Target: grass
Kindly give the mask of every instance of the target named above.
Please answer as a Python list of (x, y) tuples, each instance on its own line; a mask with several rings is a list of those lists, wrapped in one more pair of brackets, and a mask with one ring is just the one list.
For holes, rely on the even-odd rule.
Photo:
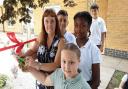
[(124, 76), (125, 72), (124, 72), (117, 70), (116, 70), (113, 75), (113, 76), (110, 81), (106, 89), (113, 89), (117, 87), (119, 87), (119, 85), (123, 76)]

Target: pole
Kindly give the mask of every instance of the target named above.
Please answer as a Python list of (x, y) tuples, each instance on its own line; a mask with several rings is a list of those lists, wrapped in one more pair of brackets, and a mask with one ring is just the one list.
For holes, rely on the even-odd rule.
[[(3, 16), (3, 8), (0, 6), (1, 12)], [(2, 23), (3, 25), (3, 32), (5, 32), (4, 22)]]

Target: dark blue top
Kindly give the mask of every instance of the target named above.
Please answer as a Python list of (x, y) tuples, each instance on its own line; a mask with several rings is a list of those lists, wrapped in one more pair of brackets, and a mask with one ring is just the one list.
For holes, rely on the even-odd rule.
[(37, 53), (38, 61), (41, 63), (50, 63), (54, 62), (55, 57), (58, 49), (58, 44), (60, 40), (60, 36), (59, 38), (58, 35), (55, 35), (51, 45), (49, 49), (48, 48), (46, 44), (46, 46), (44, 45), (39, 46)]

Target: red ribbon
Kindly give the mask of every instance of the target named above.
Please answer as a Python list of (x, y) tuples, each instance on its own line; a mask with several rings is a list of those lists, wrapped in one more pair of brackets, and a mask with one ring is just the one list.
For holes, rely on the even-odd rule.
[[(0, 48), (0, 51), (4, 51), (4, 50), (11, 49), (11, 48), (16, 48), (16, 53), (18, 53), (21, 52), (22, 48), (24, 47), (24, 44), (29, 43), (34, 41), (36, 41), (36, 38), (24, 42), (20, 42), (17, 39), (14, 32), (9, 32), (7, 33), (8, 38), (13, 42), (16, 43), (15, 45), (11, 45), (12, 46), (4, 47), (4, 48)], [(16, 47), (17, 47), (17, 48)]]

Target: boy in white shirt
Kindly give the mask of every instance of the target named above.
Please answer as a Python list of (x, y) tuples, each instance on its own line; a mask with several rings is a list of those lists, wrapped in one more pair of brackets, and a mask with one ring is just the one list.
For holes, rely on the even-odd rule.
[(93, 43), (94, 42), (101, 51), (102, 53), (103, 51), (104, 44), (105, 40), (106, 34), (107, 31), (105, 22), (102, 18), (98, 16), (99, 6), (98, 5), (94, 3), (94, 4), (91, 5), (90, 10), (92, 17), (92, 23), (90, 29), (91, 32), (90, 39)]
[(66, 28), (68, 24), (68, 14), (66, 10), (60, 10), (57, 14), (58, 19), (61, 33), (64, 37), (68, 43), (73, 43), (75, 40), (75, 36), (71, 33), (66, 31)]

